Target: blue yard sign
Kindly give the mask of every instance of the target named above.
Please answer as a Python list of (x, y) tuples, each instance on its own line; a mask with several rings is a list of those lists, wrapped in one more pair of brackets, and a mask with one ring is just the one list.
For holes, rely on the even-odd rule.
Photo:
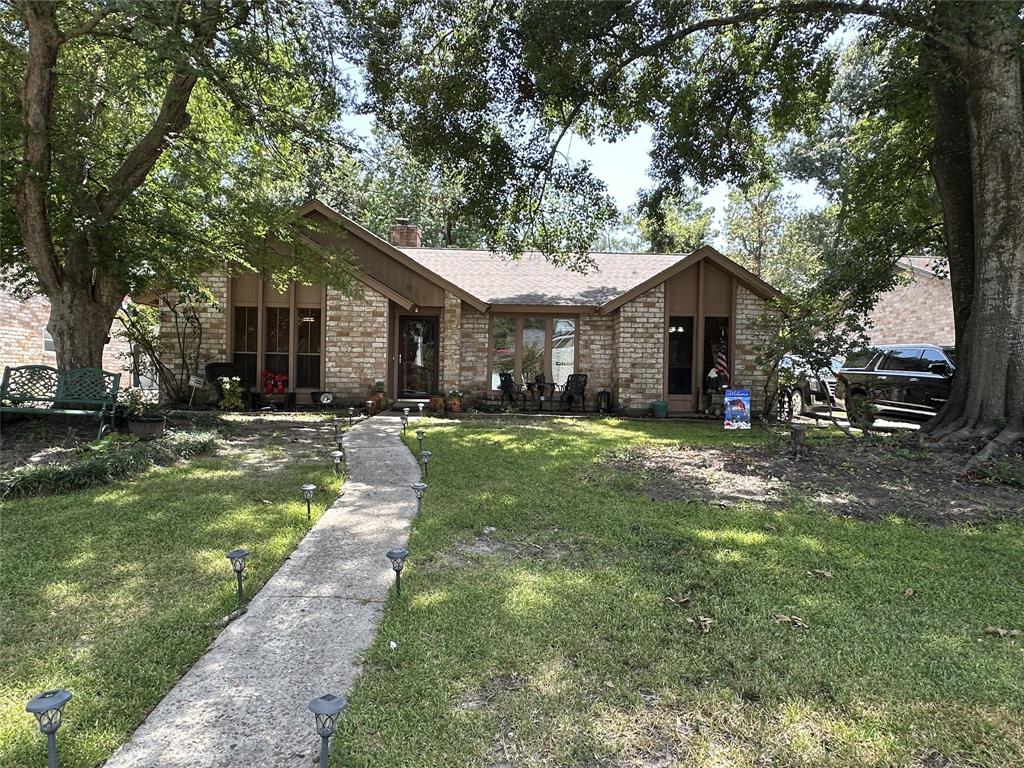
[(750, 389), (726, 389), (724, 399), (724, 429), (750, 429), (751, 425), (750, 412)]

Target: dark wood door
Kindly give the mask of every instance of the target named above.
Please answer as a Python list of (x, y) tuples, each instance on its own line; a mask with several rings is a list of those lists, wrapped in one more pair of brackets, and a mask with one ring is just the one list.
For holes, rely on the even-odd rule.
[(425, 397), (436, 391), (438, 374), (438, 318), (426, 316), (401, 316), (398, 325), (398, 388), (400, 397)]

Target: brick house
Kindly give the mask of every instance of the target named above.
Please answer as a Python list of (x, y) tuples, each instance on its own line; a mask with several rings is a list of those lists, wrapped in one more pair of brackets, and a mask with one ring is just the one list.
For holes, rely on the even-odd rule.
[(869, 317), (868, 329), (870, 345), (920, 343), (924, 342), (944, 346), (955, 346), (955, 330), (950, 279), (934, 271), (930, 258), (906, 258), (900, 265), (903, 279), (896, 287), (880, 296)]
[(571, 372), (588, 373), (587, 406), (594, 407), (599, 391), (610, 390), (616, 409), (646, 409), (653, 400), (666, 399), (675, 413), (700, 409), (704, 376), (713, 366), (714, 348), (724, 343), (734, 386), (751, 388), (756, 408), (766, 377), (754, 360), (770, 300), (779, 295), (772, 287), (707, 245), (690, 254), (591, 254), (597, 268), (586, 275), (568, 271), (532, 254), (511, 262), (487, 251), (422, 248), (418, 228), (402, 219), (394, 224), (388, 242), (316, 200), (301, 207), (299, 215), (338, 224), (344, 235), (319, 244), (328, 249), (344, 249), (360, 267), (349, 295), (330, 288), (294, 283), (283, 292), (254, 275), (213, 275), (206, 281), (218, 303), (204, 311), (202, 360), (235, 362), (249, 385), (256, 386), (263, 370), (288, 374), (288, 386), (299, 404), (310, 404), (315, 393), (329, 390), (342, 402), (363, 402), (373, 382), (382, 381), (391, 398), (411, 398), (458, 388), (469, 401), (498, 392), (499, 372), (512, 371), (518, 381), (533, 381), (537, 373), (560, 385)]
[[(49, 301), (43, 296), (34, 296), (24, 301), (5, 291), (0, 290), (0, 367), (31, 365), (56, 366), (56, 358), (52, 339), (47, 329), (50, 312)], [(129, 358), (130, 348), (128, 342), (113, 336), (104, 349), (103, 366), (106, 371), (122, 373), (121, 386), (126, 387), (132, 383)]]

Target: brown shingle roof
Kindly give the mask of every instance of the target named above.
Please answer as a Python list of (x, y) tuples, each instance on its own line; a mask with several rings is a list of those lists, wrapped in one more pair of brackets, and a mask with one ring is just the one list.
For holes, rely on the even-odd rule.
[(515, 261), (485, 250), (413, 248), (399, 248), (404, 254), (488, 304), (598, 306), (619, 296), (682, 259), (685, 254), (590, 253), (596, 268), (584, 274), (555, 266), (538, 254), (530, 253)]

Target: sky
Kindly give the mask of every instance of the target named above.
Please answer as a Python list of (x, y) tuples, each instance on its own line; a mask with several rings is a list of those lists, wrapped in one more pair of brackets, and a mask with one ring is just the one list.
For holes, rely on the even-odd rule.
[[(636, 202), (638, 191), (652, 185), (652, 180), (648, 174), (653, 130), (645, 125), (637, 132), (615, 142), (599, 141), (589, 144), (583, 139), (570, 133), (562, 148), (568, 158), (575, 161), (585, 160), (590, 163), (593, 173), (605, 183), (610, 194), (620, 209), (625, 211)], [(787, 193), (795, 195), (798, 208), (808, 210), (823, 206), (825, 201), (816, 191), (814, 182), (800, 182), (786, 181), (783, 188)], [(720, 232), (729, 189), (726, 183), (719, 183), (707, 191), (703, 198), (704, 205), (714, 209), (716, 227)], [(372, 136), (373, 117), (364, 115), (349, 115), (344, 121), (345, 127), (368, 139)]]
[[(569, 137), (569, 141), (564, 148), (569, 159), (589, 161), (595, 175), (604, 181), (620, 209), (625, 210), (636, 201), (638, 191), (653, 184), (648, 174), (652, 132), (650, 126), (643, 126), (638, 132), (614, 143), (599, 141), (591, 145), (579, 137)], [(785, 191), (796, 196), (796, 203), (799, 208), (808, 210), (822, 206), (825, 201), (816, 191), (816, 185), (812, 182), (797, 182), (787, 181), (784, 185)], [(719, 183), (707, 191), (703, 198), (704, 205), (715, 209), (715, 222), (720, 225), (729, 189), (727, 184)]]

